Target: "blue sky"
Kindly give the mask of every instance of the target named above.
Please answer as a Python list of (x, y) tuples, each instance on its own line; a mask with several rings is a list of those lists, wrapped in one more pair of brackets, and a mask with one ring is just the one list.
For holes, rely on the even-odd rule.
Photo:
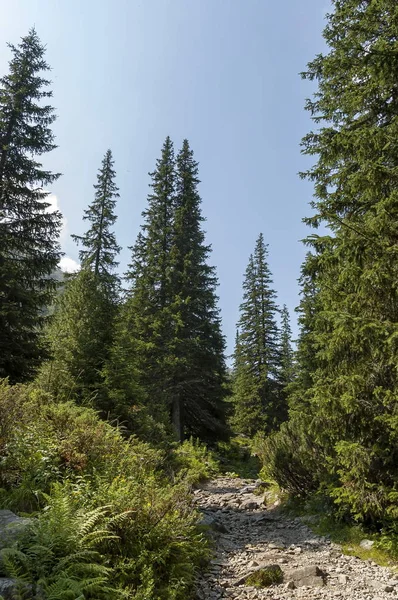
[(122, 272), (130, 258), (127, 248), (134, 242), (146, 202), (149, 179), (165, 137), (171, 135), (177, 150), (187, 136), (200, 164), (201, 190), (208, 242), (213, 246), (212, 262), (217, 268), (224, 330), (231, 353), (241, 294), (242, 276), (260, 230), (269, 244), (269, 260), (280, 304), (286, 303), (292, 313), (299, 300), (297, 280), (305, 251), (300, 241), (308, 232), (300, 219), (308, 214), (312, 191), (310, 183), (301, 181), (296, 174), (310, 165), (307, 157), (300, 156), (300, 139), (312, 126), (303, 104), (314, 88), (298, 76), (311, 58), (324, 49), (322, 32), (328, 0), (107, 0), (0, 0), (0, 74), (6, 73), (10, 53), (5, 42), (17, 43), (33, 24), (47, 49), (47, 61), (51, 64), (55, 107), (59, 118), (54, 127), (59, 148), (44, 158), (45, 166), (64, 174), (51, 190), (66, 220), (62, 241), (64, 250), (73, 260), (78, 258), (77, 249), (68, 234), (83, 232), (82, 212), (92, 200), (96, 173), (107, 147), (113, 150), (120, 194), (116, 229), (119, 244), (124, 248), (120, 259)]

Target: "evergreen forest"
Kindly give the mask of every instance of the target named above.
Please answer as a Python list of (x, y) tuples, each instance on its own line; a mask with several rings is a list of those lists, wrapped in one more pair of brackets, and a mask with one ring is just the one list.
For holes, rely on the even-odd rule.
[(211, 548), (192, 502), (192, 491), (200, 482), (223, 473), (261, 479), (274, 487), (286, 503), (315, 503), (336, 522), (360, 526), (393, 561), (398, 559), (398, 4), (393, 0), (334, 0), (323, 34), (326, 50), (311, 61), (301, 75), (317, 88), (305, 105), (314, 125), (301, 141), (301, 153), (311, 158), (312, 167), (299, 175), (313, 184), (313, 198), (302, 214), (308, 228), (306, 257), (301, 269), (298, 340), (292, 340), (292, 316), (274, 286), (265, 224), (253, 242), (245, 273), (235, 274), (242, 286), (233, 357), (227, 357), (218, 298), (218, 278), (204, 226), (198, 161), (188, 138), (176, 147), (171, 136), (161, 141), (148, 178), (149, 190), (137, 237), (131, 240), (129, 266), (124, 274), (119, 267), (120, 246), (115, 233), (120, 199), (116, 161), (111, 150), (104, 148), (103, 160), (93, 175), (92, 199), (82, 211), (85, 233), (71, 236), (78, 247), (80, 267), (74, 274), (60, 272), (62, 214), (49, 210), (48, 196), (60, 174), (46, 170), (46, 155), (57, 147), (52, 127), (56, 118), (44, 43), (34, 28), (12, 46), (9, 69), (0, 80), (0, 508), (31, 519), (14, 546), (0, 550), (0, 576), (18, 581), (16, 598), (174, 600), (190, 599), (195, 578), (211, 557)]

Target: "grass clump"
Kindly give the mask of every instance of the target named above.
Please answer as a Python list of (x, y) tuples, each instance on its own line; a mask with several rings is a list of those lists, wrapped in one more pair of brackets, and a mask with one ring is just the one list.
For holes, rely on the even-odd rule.
[(277, 585), (283, 582), (283, 571), (279, 565), (269, 565), (255, 571), (248, 576), (245, 581), (246, 585), (261, 588), (269, 587), (273, 585)]

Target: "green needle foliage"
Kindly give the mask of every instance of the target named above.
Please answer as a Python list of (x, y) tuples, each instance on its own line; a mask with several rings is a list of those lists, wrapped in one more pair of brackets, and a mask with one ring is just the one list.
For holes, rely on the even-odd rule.
[(294, 354), (291, 340), (292, 336), (289, 313), (286, 305), (283, 305), (281, 312), (281, 319), (280, 338), (279, 342), (280, 348), (279, 366), (278, 379), (283, 391), (287, 386), (293, 382), (295, 373), (294, 358)]
[(116, 174), (113, 167), (114, 163), (111, 150), (108, 149), (103, 159), (101, 168), (97, 176), (97, 182), (94, 186), (95, 192), (95, 198), (89, 208), (85, 210), (83, 218), (91, 223), (91, 227), (83, 236), (73, 235), (72, 238), (84, 248), (79, 253), (82, 268), (91, 270), (104, 289), (108, 288), (109, 292), (116, 292), (120, 281), (114, 271), (118, 265), (115, 259), (121, 248), (117, 245), (115, 234), (111, 229), (117, 219), (115, 212), (116, 202), (119, 197), (119, 191), (115, 182)]
[(54, 109), (44, 102), (53, 95), (49, 88), (50, 82), (40, 75), (50, 69), (44, 58), (45, 50), (33, 28), (18, 46), (9, 45), (13, 54), (9, 67), (9, 73), (0, 79), (0, 377), (8, 376), (11, 381), (21, 381), (31, 377), (45, 355), (40, 331), (45, 319), (43, 308), (50, 304), (55, 290), (56, 282), (51, 276), (59, 261), (61, 254), (58, 240), (61, 222), (60, 212), (48, 212), (47, 193), (44, 188), (54, 183), (59, 175), (43, 169), (37, 158), (55, 148), (51, 126), (55, 119)]
[(331, 235), (313, 237), (308, 240), (315, 250), (315, 278), (319, 292), (320, 313), (314, 325), (318, 365), (311, 391), (311, 405), (316, 408), (314, 427), (316, 434), (334, 458), (332, 492), (338, 503), (362, 518), (376, 521), (386, 514), (397, 516), (394, 491), (398, 481), (396, 395), (398, 390), (397, 369), (397, 333), (398, 311), (396, 282), (398, 273), (396, 246), (397, 227), (396, 150), (398, 99), (396, 92), (397, 61), (397, 5), (392, 1), (357, 2), (352, 1), (335, 1), (335, 12), (329, 17), (324, 36), (330, 50), (310, 63), (304, 77), (318, 80), (318, 93), (307, 107), (321, 128), (318, 132), (308, 134), (303, 141), (304, 153), (318, 156), (316, 165), (305, 175), (315, 183), (315, 215), (306, 221), (315, 227), (322, 223), (330, 229)]
[(234, 422), (240, 433), (252, 435), (258, 431), (271, 431), (278, 425), (280, 418), (280, 397), (277, 379), (279, 362), (278, 331), (276, 320), (278, 309), (275, 302), (275, 292), (272, 288), (272, 277), (267, 261), (268, 251), (261, 233), (256, 243), (254, 255), (250, 256), (243, 285), (243, 301), (240, 307), (240, 314), (234, 358), (234, 403), (235, 409)]
[(171, 256), (171, 278), (173, 294), (173, 353), (175, 357), (173, 383), (172, 412), (173, 424), (181, 440), (185, 433), (204, 439), (219, 439), (225, 437), (225, 409), (224, 405), (226, 374), (224, 355), (225, 343), (221, 330), (221, 324), (216, 293), (217, 279), (214, 267), (207, 265), (211, 248), (205, 244), (205, 236), (200, 224), (204, 221), (200, 210), (201, 199), (198, 192), (198, 165), (189, 146), (188, 140), (184, 140), (182, 148), (177, 157), (176, 164), (176, 191), (174, 203), (174, 217)]
[(127, 276), (130, 288), (117, 325), (116, 342), (112, 351), (112, 357), (106, 369), (108, 381), (115, 404), (115, 409), (124, 403), (126, 407), (135, 406), (134, 413), (143, 408), (145, 414), (153, 417), (166, 428), (169, 424), (170, 402), (170, 390), (172, 386), (172, 357), (171, 353), (172, 333), (172, 323), (171, 308), (172, 300), (170, 255), (172, 240), (173, 216), (175, 189), (175, 161), (172, 141), (168, 136), (163, 146), (161, 156), (157, 161), (155, 171), (150, 174), (152, 191), (148, 197), (148, 207), (143, 213), (144, 222), (132, 251), (132, 260)]
[[(398, 99), (396, 83), (398, 72), (398, 7), (394, 0), (335, 0), (323, 34), (329, 50), (310, 63), (304, 77), (318, 83), (318, 90), (307, 106), (318, 129), (303, 138), (303, 152), (317, 158), (314, 166), (302, 175), (314, 182), (313, 215), (305, 221), (316, 229), (321, 225), (327, 228), (325, 235), (313, 234), (306, 239), (311, 249), (303, 269), (302, 336), (299, 351), (299, 387), (294, 391), (291, 427), (301, 432), (307, 450), (300, 455), (310, 457), (307, 466), (316, 482), (335, 500), (341, 511), (374, 526), (390, 522), (397, 517), (398, 460), (397, 413), (398, 375), (397, 370), (398, 356), (397, 233), (398, 213), (397, 168)], [(281, 436), (280, 442), (287, 445), (290, 438)]]
[(46, 366), (44, 378), (48, 377), (47, 388), (57, 396), (74, 398), (79, 402), (92, 404), (106, 415), (110, 408), (104, 382), (103, 368), (108, 360), (114, 334), (114, 324), (117, 312), (120, 283), (118, 275), (114, 272), (117, 265), (115, 259), (120, 249), (111, 228), (117, 219), (114, 213), (116, 200), (119, 196), (115, 181), (115, 174), (111, 151), (107, 150), (97, 177), (98, 182), (95, 186), (95, 199), (85, 212), (84, 219), (89, 220), (92, 227), (82, 236), (72, 236), (85, 248), (80, 251), (81, 271), (66, 282), (64, 291), (58, 301), (49, 334), (54, 359), (52, 363)]
[(206, 263), (211, 249), (205, 244), (200, 207), (201, 200), (198, 191), (198, 168), (187, 140), (175, 160), (172, 141), (167, 137), (152, 177), (152, 192), (149, 196), (147, 210), (143, 213), (144, 224), (133, 249), (129, 273), (130, 289), (118, 323), (117, 340), (107, 373), (112, 397), (119, 398), (125, 396), (125, 402), (145, 407), (146, 413), (169, 429), (173, 423), (176, 436), (181, 441), (185, 435), (195, 435), (204, 440), (214, 440), (225, 434), (224, 404), (226, 372), (224, 358), (224, 345), (215, 290), (217, 283), (214, 268)]

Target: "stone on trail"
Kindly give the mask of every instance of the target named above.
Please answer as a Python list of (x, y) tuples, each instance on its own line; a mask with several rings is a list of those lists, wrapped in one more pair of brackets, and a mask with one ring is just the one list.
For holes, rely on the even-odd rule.
[(311, 565), (298, 569), (292, 571), (286, 572), (286, 578), (289, 580), (294, 582), (296, 587), (322, 587), (325, 585), (323, 572), (318, 568), (320, 567), (314, 565)]
[(259, 508), (259, 503), (255, 501), (250, 500), (246, 500), (248, 501), (243, 502), (241, 506), (242, 509), (247, 510), (255, 510)]
[(228, 533), (228, 531), (226, 527), (217, 519), (209, 515), (204, 514), (198, 523), (198, 525), (207, 527), (213, 530), (214, 531), (221, 533)]

